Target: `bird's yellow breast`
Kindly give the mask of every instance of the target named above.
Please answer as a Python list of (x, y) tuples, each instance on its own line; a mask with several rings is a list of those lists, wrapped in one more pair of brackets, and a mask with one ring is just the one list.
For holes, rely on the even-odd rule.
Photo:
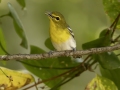
[(57, 44), (60, 44), (65, 42), (70, 38), (70, 34), (68, 29), (66, 27), (65, 29), (59, 28), (53, 23), (50, 23), (50, 33), (51, 41)]

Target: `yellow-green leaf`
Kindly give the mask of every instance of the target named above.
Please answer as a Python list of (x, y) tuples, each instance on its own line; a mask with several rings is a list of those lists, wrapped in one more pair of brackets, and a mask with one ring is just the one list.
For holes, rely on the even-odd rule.
[[(25, 73), (18, 71), (11, 70), (3, 67), (0, 67), (1, 71), (0, 69), (0, 88), (4, 88), (4, 90), (16, 90), (20, 88), (33, 82), (34, 82), (33, 76), (31, 74), (27, 73)], [(8, 77), (6, 77), (7, 74)]]
[(116, 86), (113, 81), (110, 80), (104, 77), (98, 75), (86, 86), (85, 90), (118, 90)]

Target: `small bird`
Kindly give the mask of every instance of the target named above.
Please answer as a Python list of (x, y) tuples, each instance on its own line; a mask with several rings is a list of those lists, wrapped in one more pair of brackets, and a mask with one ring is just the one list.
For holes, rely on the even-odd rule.
[(46, 12), (45, 14), (49, 17), (50, 23), (50, 28), (49, 32), (51, 41), (54, 47), (57, 51), (70, 50), (76, 50), (76, 42), (74, 38), (74, 34), (72, 30), (66, 22), (64, 17), (61, 13), (54, 11), (56, 12)]

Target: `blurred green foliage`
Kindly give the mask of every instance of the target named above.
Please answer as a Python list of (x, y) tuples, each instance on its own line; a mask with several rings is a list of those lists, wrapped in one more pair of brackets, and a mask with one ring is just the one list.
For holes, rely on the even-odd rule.
[[(6, 44), (3, 33), (2, 28), (0, 28), (0, 44), (4, 47), (2, 48), (6, 48)], [(5, 53), (2, 49), (1, 47), (0, 50), (0, 55), (6, 54)]]
[[(103, 0), (103, 3), (106, 14), (108, 15), (111, 21), (112, 22), (113, 22), (115, 18), (116, 18), (120, 11), (120, 1), (116, 0)], [(120, 30), (120, 20), (117, 25), (117, 29), (118, 27)]]
[(17, 1), (22, 7), (23, 10), (26, 6), (25, 0), (17, 0)]

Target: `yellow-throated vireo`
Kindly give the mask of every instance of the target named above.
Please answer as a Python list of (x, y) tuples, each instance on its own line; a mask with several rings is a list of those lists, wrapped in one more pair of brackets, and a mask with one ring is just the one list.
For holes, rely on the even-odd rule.
[(64, 17), (61, 13), (54, 11), (56, 12), (46, 12), (45, 14), (49, 17), (50, 23), (50, 33), (49, 31), (50, 35), (51, 41), (54, 47), (57, 51), (70, 50), (76, 50), (76, 42), (74, 38), (74, 34), (72, 30), (66, 22)]

